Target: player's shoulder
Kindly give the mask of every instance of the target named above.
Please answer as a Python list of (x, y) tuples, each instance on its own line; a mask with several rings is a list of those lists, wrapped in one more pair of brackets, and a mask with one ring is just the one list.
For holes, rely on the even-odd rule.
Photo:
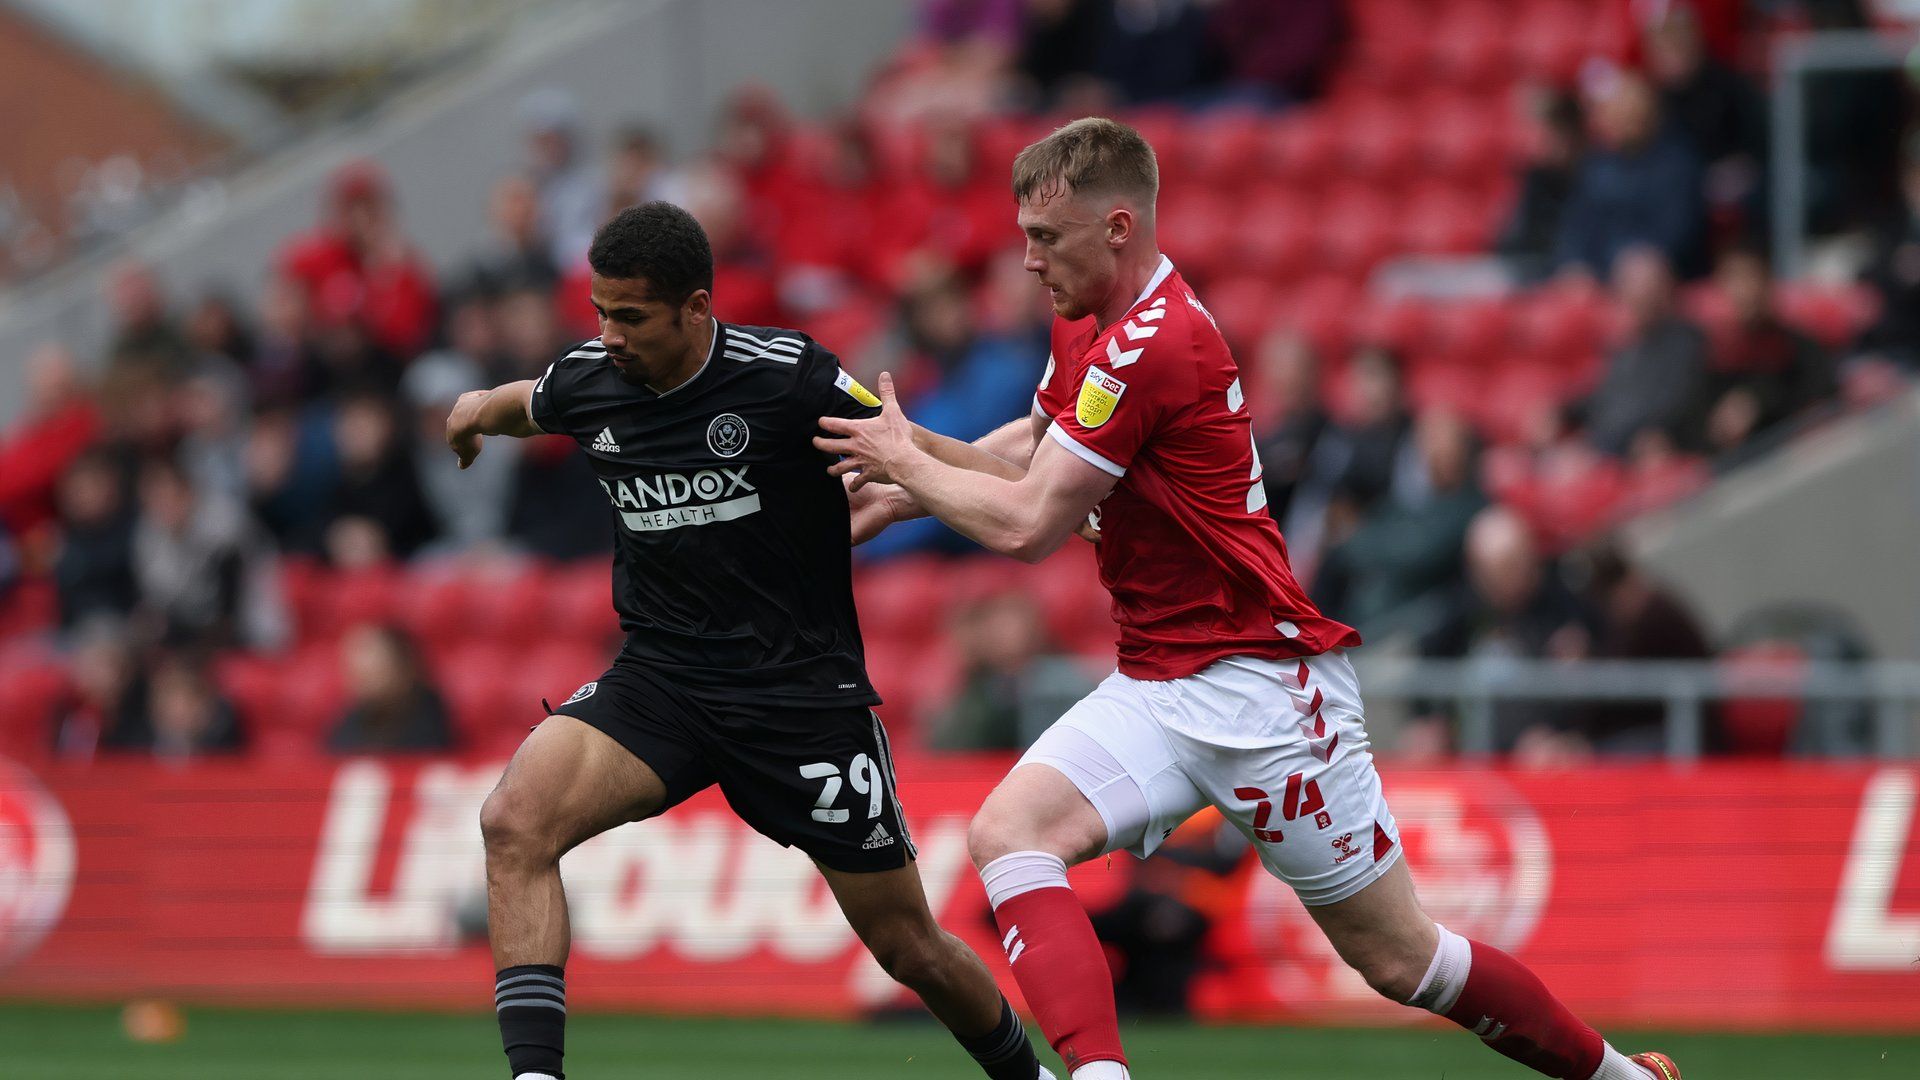
[(602, 371), (612, 370), (605, 347), (597, 336), (565, 346), (536, 381), (536, 392), (547, 388), (556, 381), (577, 383)]
[(722, 323), (721, 357), (738, 364), (769, 365), (784, 367), (800, 367), (803, 361), (811, 360), (819, 350), (818, 344), (802, 331), (786, 328)]

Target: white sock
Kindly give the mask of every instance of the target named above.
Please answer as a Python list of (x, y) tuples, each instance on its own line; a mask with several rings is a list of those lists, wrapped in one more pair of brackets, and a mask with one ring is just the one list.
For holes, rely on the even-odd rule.
[(517, 1075), (513, 1080), (557, 1080), (551, 1074), (539, 1073), (523, 1073)]
[(1130, 1074), (1126, 1066), (1118, 1062), (1105, 1060), (1091, 1063), (1073, 1071), (1070, 1080), (1130, 1080)]
[(1436, 922), (1439, 938), (1435, 954), (1417, 992), (1407, 1003), (1444, 1017), (1454, 1006), (1466, 983), (1471, 964), (1471, 943)]
[(1652, 1075), (1648, 1070), (1635, 1064), (1609, 1044), (1604, 1045), (1603, 1061), (1592, 1076), (1590, 1080), (1647, 1080)]
[(1008, 900), (1025, 893), (1051, 887), (1068, 887), (1065, 862), (1058, 857), (1041, 851), (1021, 851), (1004, 855), (990, 862), (979, 871), (991, 907), (996, 909)]

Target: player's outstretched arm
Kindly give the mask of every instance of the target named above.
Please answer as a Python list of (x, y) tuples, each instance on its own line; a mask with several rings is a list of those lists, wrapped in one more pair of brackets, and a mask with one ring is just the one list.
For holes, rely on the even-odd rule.
[(491, 390), (478, 390), (465, 393), (456, 402), (448, 418), (446, 433), (447, 443), (458, 456), (461, 469), (468, 467), (481, 451), (481, 436), (502, 435), (519, 438), (531, 437), (543, 433), (531, 417), (531, 402), (534, 383), (531, 379), (501, 385)]
[(1095, 506), (1110, 492), (1118, 479), (1053, 444), (1044, 442), (1035, 453), (1030, 468), (1017, 480), (955, 467), (922, 450), (915, 443), (913, 428), (900, 410), (888, 374), (880, 379), (883, 414), (863, 421), (824, 417), (821, 426), (832, 434), (814, 439), (818, 449), (844, 456), (872, 482), (897, 483), (924, 509), (961, 533), (995, 551), (1034, 563), (1046, 557), (1074, 534)]

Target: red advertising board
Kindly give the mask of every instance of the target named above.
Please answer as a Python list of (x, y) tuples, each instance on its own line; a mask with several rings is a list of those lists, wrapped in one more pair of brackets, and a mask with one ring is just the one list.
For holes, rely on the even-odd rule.
[[(1386, 783), (1426, 907), (1447, 926), (1520, 955), (1575, 1009), (1600, 1024), (1881, 1028), (1920, 1026), (1920, 846), (1912, 828), (1920, 769), (1887, 765), (1622, 766), (1547, 773), (1388, 767)], [(100, 1000), (159, 993), (199, 1000), (482, 1008), (491, 992), (477, 810), (501, 763), (361, 761), (304, 765), (99, 763), (86, 768), (0, 768), (0, 959), (8, 998)], [(708, 794), (658, 820), (623, 827), (566, 857), (575, 947), (569, 970), (572, 1001), (587, 1008), (837, 1015), (893, 1004), (898, 993), (861, 952), (805, 858), (757, 837)], [(1419, 1017), (1377, 999), (1337, 963), (1289, 892), (1247, 863), (1211, 884), (1204, 906), (1218, 915), (1194, 1001), (1201, 1014), (1217, 1018), (1396, 1023)], [(1009, 762), (995, 757), (903, 761), (903, 792), (935, 911), (984, 955), (1011, 988), (964, 845), (968, 816)], [(1076, 870), (1076, 885), (1092, 905), (1111, 902), (1142, 875), (1142, 865), (1120, 855)]]

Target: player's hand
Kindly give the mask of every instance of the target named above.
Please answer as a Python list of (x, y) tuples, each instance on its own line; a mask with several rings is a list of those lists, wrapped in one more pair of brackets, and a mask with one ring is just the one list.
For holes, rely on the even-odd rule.
[(879, 416), (862, 419), (849, 419), (831, 416), (821, 417), (820, 427), (832, 435), (814, 437), (815, 448), (843, 458), (829, 468), (830, 475), (843, 476), (858, 472), (857, 487), (873, 483), (896, 483), (893, 469), (916, 452), (911, 425), (898, 405), (891, 373), (882, 372), (877, 383), (882, 410)]
[(1083, 519), (1076, 531), (1077, 535), (1088, 542), (1096, 545), (1101, 542), (1101, 531), (1093, 515), (1089, 514), (1087, 518)]
[(466, 469), (480, 453), (482, 440), (478, 427), (480, 410), (491, 394), (491, 390), (476, 390), (463, 393), (457, 400), (447, 420), (446, 441), (459, 458), (459, 468)]
[(864, 483), (854, 484), (859, 474), (849, 474), (842, 477), (847, 486), (849, 497), (851, 544), (856, 546), (874, 538), (892, 524), (907, 518), (911, 497), (902, 489), (894, 485)]

